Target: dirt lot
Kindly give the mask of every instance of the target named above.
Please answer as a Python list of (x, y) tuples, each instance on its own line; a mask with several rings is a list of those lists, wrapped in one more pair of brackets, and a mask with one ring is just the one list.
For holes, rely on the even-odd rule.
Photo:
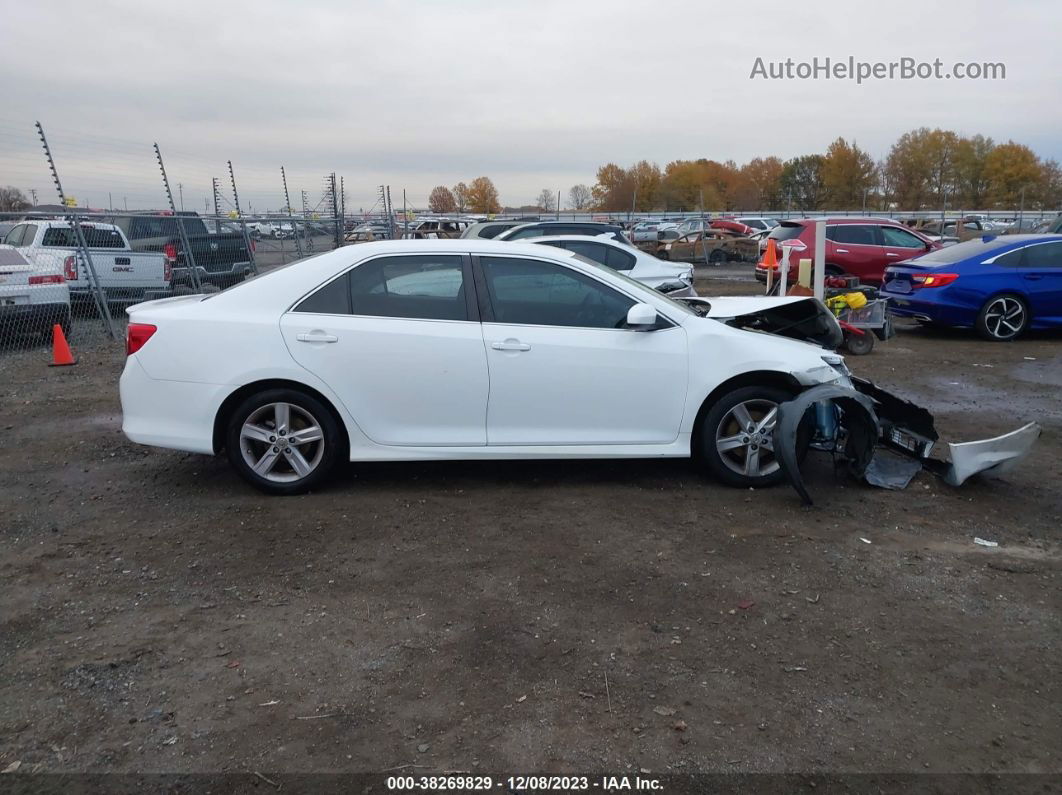
[[(1058, 336), (1040, 335), (1006, 346), (905, 325), (897, 338), (849, 364), (856, 370), (934, 410), (945, 439), (982, 438), (1038, 418), (1046, 431), (1033, 457), (1006, 481), (972, 482), (957, 490), (923, 474), (902, 494), (875, 490), (835, 477), (826, 461), (811, 464), (808, 478), (819, 505), (804, 511), (791, 488), (741, 492), (715, 485), (682, 461), (353, 465), (325, 492), (297, 498), (265, 498), (241, 483), (224, 461), (134, 446), (121, 435), (116, 384), (124, 356), (117, 349), (83, 349), (77, 367), (49, 370), (44, 349), (0, 352), (0, 576), (4, 585), (0, 631), (0, 768), (21, 761), (21, 771), (378, 771), (404, 765), (407, 772), (870, 771), (1062, 772), (1062, 490), (1062, 354)], [(748, 291), (752, 283), (718, 270), (703, 293)], [(993, 550), (973, 544), (975, 535), (1000, 542)]]

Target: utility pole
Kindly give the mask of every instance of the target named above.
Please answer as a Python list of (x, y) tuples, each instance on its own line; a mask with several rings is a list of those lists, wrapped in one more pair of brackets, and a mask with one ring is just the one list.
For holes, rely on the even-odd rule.
[(35, 188), (29, 188), (29, 192), (32, 198), (33, 204), (35, 207), (38, 204), (37, 191)]
[(179, 199), (180, 207), (182, 212), (184, 211), (183, 196), (183, 184), (179, 182), (178, 184), (179, 194)]

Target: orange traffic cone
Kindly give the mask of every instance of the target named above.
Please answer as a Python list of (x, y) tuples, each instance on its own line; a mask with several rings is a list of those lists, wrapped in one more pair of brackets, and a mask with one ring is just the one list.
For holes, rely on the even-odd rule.
[(774, 239), (768, 238), (767, 245), (762, 263), (767, 268), (773, 271), (776, 269), (778, 263), (776, 247)]
[(53, 324), (53, 362), (48, 366), (67, 366), (77, 364), (76, 360), (73, 356), (64, 334), (62, 328), (59, 324)]

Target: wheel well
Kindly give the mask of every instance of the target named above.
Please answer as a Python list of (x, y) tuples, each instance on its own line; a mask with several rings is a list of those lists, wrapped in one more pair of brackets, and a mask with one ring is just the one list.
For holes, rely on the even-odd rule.
[(777, 371), (750, 371), (733, 377), (717, 386), (703, 401), (697, 413), (691, 437), (691, 452), (695, 455), (699, 447), (696, 443), (706, 414), (710, 409), (723, 395), (740, 388), (751, 386), (768, 386), (785, 390), (796, 396), (801, 390), (801, 384), (791, 375)]
[(349, 458), (349, 440), (345, 424), (332, 402), (318, 391), (301, 383), (283, 379), (268, 379), (250, 383), (238, 388), (223, 401), (214, 420), (212, 441), (215, 454), (220, 453), (225, 447), (226, 431), (230, 417), (240, 403), (252, 394), (268, 389), (282, 388), (300, 391), (320, 401), (332, 414), (343, 436), (343, 445), (346, 449), (345, 454)]

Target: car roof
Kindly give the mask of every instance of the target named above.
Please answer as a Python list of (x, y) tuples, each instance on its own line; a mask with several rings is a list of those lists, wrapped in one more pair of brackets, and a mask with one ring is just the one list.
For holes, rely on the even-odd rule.
[(625, 249), (638, 250), (618, 242), (608, 234), (600, 235), (554, 235), (542, 236), (528, 239), (537, 243), (542, 242), (576, 240), (575, 241), (591, 242), (611, 245)]
[(782, 219), (779, 221), (780, 225), (799, 225), (804, 226), (813, 225), (819, 221), (824, 221), (828, 224), (834, 225), (841, 224), (868, 224), (883, 225), (904, 226), (901, 222), (888, 218), (862, 217), (853, 217), (845, 216), (843, 217), (816, 217), (793, 219)]

